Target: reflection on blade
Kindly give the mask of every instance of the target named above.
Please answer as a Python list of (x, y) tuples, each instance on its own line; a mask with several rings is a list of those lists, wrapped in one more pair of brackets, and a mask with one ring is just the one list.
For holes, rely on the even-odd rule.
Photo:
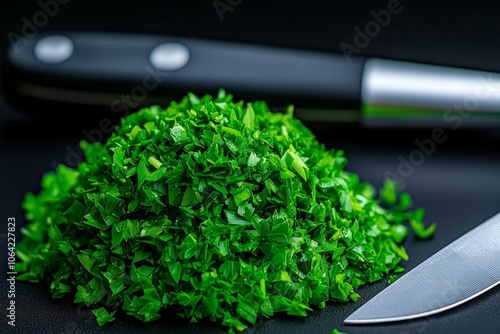
[(500, 212), (453, 242), (401, 277), (345, 319), (344, 324), (365, 324), (407, 320), (427, 316), (447, 310), (465, 302), (500, 284)]

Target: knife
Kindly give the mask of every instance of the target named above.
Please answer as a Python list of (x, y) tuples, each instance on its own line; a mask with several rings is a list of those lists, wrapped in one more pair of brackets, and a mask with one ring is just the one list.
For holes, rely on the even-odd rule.
[(381, 323), (407, 320), (429, 316), (454, 308), (482, 294), (500, 284), (500, 213), (497, 213), (434, 254), (399, 278), (367, 302), (360, 307), (344, 320), (344, 324), (351, 324), (355, 325)]
[(190, 37), (132, 33), (64, 31), (39, 32), (32, 38), (21, 38), (10, 45), (4, 58), (5, 93), (8, 101), (36, 113), (46, 113), (60, 105), (65, 114), (79, 106), (99, 107), (120, 115), (150, 104), (164, 105), (183, 96), (189, 91), (199, 95), (207, 93), (215, 95), (219, 89), (224, 89), (239, 100), (264, 100), (275, 110), (280, 110), (290, 104), (294, 105), (297, 117), (305, 120), (333, 124), (360, 124), (367, 127), (469, 127), (500, 127), (500, 74), (477, 70), (370, 57), (351, 57), (349, 62), (339, 53)]

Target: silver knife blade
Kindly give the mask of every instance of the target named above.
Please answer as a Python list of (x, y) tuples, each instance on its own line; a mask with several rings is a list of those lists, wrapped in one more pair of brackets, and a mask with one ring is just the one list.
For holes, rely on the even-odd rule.
[(359, 308), (344, 320), (344, 324), (368, 324), (408, 320), (432, 315), (453, 308), (470, 300), (500, 284), (500, 214), (499, 212), (457, 239), (402, 276)]

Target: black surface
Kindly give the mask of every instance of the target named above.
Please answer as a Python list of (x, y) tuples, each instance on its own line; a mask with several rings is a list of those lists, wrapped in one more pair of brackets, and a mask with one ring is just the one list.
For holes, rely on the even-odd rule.
[[(220, 20), (211, 1), (200, 2), (186, 1), (165, 2), (143, 1), (140, 7), (114, 1), (96, 2), (73, 0), (59, 7), (58, 14), (49, 20), (43, 29), (103, 29), (109, 31), (131, 31), (176, 34), (199, 37), (215, 37), (230, 40), (308, 47), (319, 50), (338, 51), (341, 41), (351, 42), (354, 37), (353, 27), (365, 25), (371, 19), (370, 10), (379, 10), (386, 7), (387, 1), (364, 1), (349, 5), (327, 7), (318, 3), (265, 1), (243, 1)], [(440, 224), (433, 239), (419, 242), (410, 235), (405, 244), (411, 260), (402, 263), (409, 270), (450, 242), (500, 210), (500, 132), (468, 131), (459, 128), (446, 131), (447, 140), (436, 145), (433, 153), (423, 158), (422, 163), (404, 177), (405, 190), (413, 196), (415, 207), (426, 208), (426, 221)], [(496, 8), (489, 2), (436, 4), (430, 1), (402, 1), (404, 9), (362, 50), (360, 54), (500, 71), (500, 52), (497, 39), (500, 29)], [(0, 103), (0, 151), (2, 176), (0, 206), (4, 234), (7, 217), (16, 217), (17, 235), (24, 221), (20, 204), (26, 192), (39, 190), (40, 175), (52, 169), (54, 162), (73, 164), (78, 161), (77, 142), (99, 127), (100, 117), (83, 119), (70, 111), (56, 122), (42, 115), (40, 119), (20, 112), (1, 98)], [(497, 287), (465, 304), (441, 314), (414, 321), (381, 325), (347, 326), (342, 324), (343, 319), (386, 286), (383, 281), (360, 289), (361, 297), (357, 303), (334, 304), (303, 319), (280, 317), (261, 321), (246, 333), (330, 333), (333, 328), (352, 333), (497, 333), (500, 326), (500, 291)], [(189, 324), (168, 314), (153, 324), (143, 324), (122, 318), (102, 329), (95, 324), (88, 311), (70, 301), (52, 300), (45, 286), (16, 282), (16, 328), (7, 327), (6, 308), (7, 297), (5, 276), (6, 244), (2, 234), (0, 310), (0, 333), (37, 333), (224, 333), (223, 329), (211, 324)], [(397, 174), (401, 159), (415, 158), (419, 149), (414, 140), (430, 139), (432, 129), (410, 131), (349, 129), (321, 127), (311, 124), (328, 146), (344, 150), (349, 160), (347, 168), (379, 187), (387, 171)], [(0, 22), (3, 51), (8, 43), (8, 32), (22, 34), (23, 17), (30, 21), (40, 8), (37, 2), (2, 2), (0, 9)]]

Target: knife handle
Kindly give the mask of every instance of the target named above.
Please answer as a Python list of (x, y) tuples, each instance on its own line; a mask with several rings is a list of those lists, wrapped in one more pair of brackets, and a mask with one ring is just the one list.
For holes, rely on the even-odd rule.
[(297, 107), (339, 109), (360, 110), (361, 84), (364, 58), (357, 58), (348, 63), (343, 55), (324, 52), (226, 41), (207, 40), (188, 37), (121, 33), (62, 32), (44, 32), (29, 40), (21, 40), (9, 47), (6, 57), (5, 73), (10, 96), (25, 99), (58, 101), (73, 104), (85, 104), (116, 107), (116, 98), (123, 99), (131, 107), (180, 98), (189, 91), (201, 95), (208, 93), (214, 95), (222, 88), (240, 100), (264, 100), (271, 105), (282, 106), (293, 104)]

